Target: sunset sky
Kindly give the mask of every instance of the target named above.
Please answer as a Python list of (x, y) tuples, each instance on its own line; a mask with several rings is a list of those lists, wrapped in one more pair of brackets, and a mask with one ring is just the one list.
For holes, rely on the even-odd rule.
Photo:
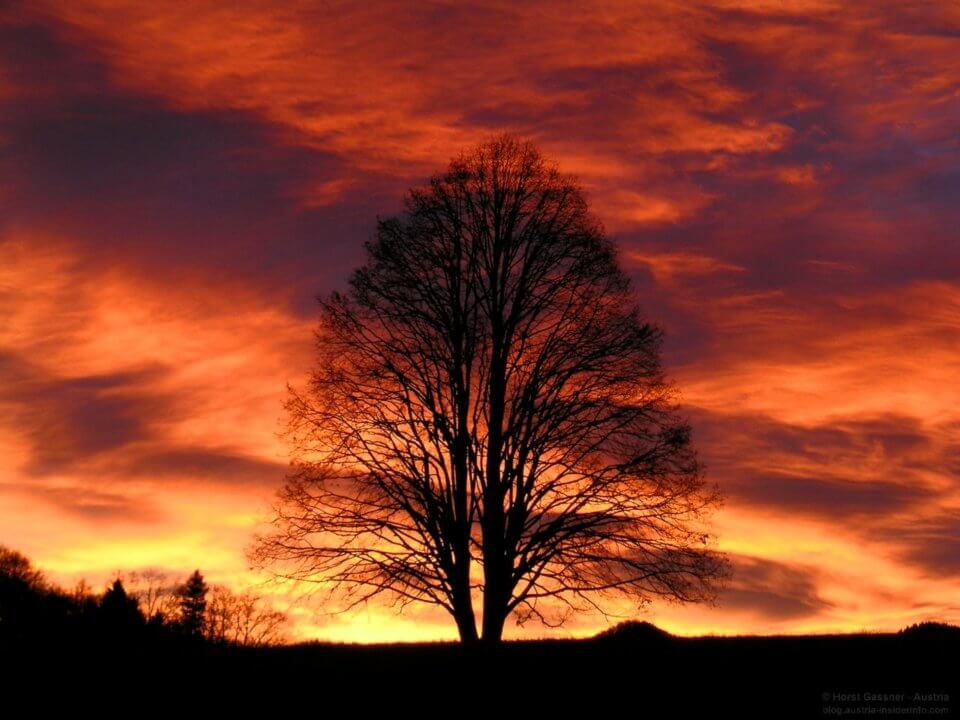
[[(21, 550), (58, 582), (103, 585), (117, 569), (161, 568), (183, 576), (198, 566), (209, 580), (240, 587), (263, 579), (248, 571), (244, 553), (286, 473), (287, 450), (278, 437), (287, 382), (298, 384), (310, 369), (316, 296), (344, 286), (378, 217), (398, 212), (404, 190), (443, 168), (456, 153), (502, 130), (519, 133), (580, 179), (597, 214), (617, 243), (647, 315), (665, 328), (664, 364), (679, 388), (708, 475), (727, 495), (713, 525), (735, 571), (716, 607), (655, 605), (640, 617), (680, 634), (894, 629), (928, 618), (960, 623), (960, 5), (955, 2), (833, 1), (531, 3), (139, 2), (41, 0), (0, 5), (0, 544)], [(455, 628), (440, 610), (368, 608), (345, 616), (295, 605), (296, 635), (358, 641), (456, 637)], [(507, 636), (589, 634), (607, 626), (603, 617), (583, 616), (559, 631), (508, 625)]]

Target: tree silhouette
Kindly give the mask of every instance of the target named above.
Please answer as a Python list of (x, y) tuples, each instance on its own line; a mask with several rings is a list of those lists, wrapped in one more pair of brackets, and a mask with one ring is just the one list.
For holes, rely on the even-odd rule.
[(46, 589), (46, 581), (42, 572), (34, 567), (28, 558), (19, 552), (0, 545), (0, 579), (6, 582), (18, 582), (27, 587), (37, 590)]
[(180, 610), (180, 587), (171, 575), (163, 571), (155, 569), (146, 569), (117, 575), (123, 578), (125, 587), (129, 589), (129, 594), (137, 600), (145, 617), (155, 625), (161, 625), (175, 620)]
[(203, 633), (207, 602), (208, 586), (197, 569), (178, 590), (177, 594), (179, 601), (179, 614), (178, 623), (180, 628), (185, 634), (196, 637), (201, 637)]
[(206, 611), (206, 638), (214, 642), (250, 646), (262, 646), (278, 644), (283, 638), (288, 619), (284, 613), (273, 609), (264, 599), (250, 591), (235, 593), (222, 586), (214, 586)]
[(463, 642), (478, 639), (474, 602), (482, 596), (482, 639), (498, 641), (508, 615), (557, 624), (573, 610), (605, 609), (604, 596), (625, 596), (644, 603), (656, 595), (686, 602), (709, 599), (726, 568), (722, 557), (710, 549), (704, 514), (719, 501), (716, 489), (707, 486), (659, 360), (662, 331), (642, 319), (612, 243), (591, 213), (578, 182), (549, 165), (533, 145), (502, 135), (453, 160), (447, 171), (408, 193), (402, 215), (378, 221), (375, 238), (366, 244), (367, 262), (351, 276), (349, 291), (322, 299), (316, 366), (306, 391), (292, 391), (287, 405), (294, 462), (278, 498), (274, 529), (255, 544), (253, 559), (285, 577), (322, 582), (345, 594), (348, 608), (383, 593), (402, 607), (417, 600), (442, 606), (453, 616)]
[(26, 556), (19, 552), (0, 545), (0, 647), (14, 641), (23, 641), (42, 629), (46, 630), (52, 626), (50, 619), (56, 612), (52, 612), (50, 586), (42, 572), (35, 567)]
[(140, 608), (136, 598), (128, 594), (119, 577), (105, 592), (100, 601), (101, 616), (104, 621), (108, 632), (122, 633), (141, 628), (145, 625), (146, 620)]

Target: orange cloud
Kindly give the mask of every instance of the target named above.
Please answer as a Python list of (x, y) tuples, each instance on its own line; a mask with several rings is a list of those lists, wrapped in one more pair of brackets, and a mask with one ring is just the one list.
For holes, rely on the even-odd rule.
[[(355, 5), (197, 2), (188, 7), (108, 0), (43, 1), (0, 14), (0, 96), (15, 100), (0, 120), (0, 203), (0, 449), (7, 461), (0, 475), (2, 542), (24, 550), (59, 579), (104, 582), (114, 569), (155, 566), (186, 573), (198, 563), (214, 582), (250, 583), (242, 553), (285, 469), (285, 447), (276, 437), (285, 385), (310, 369), (313, 294), (341, 287), (377, 217), (396, 211), (405, 188), (437, 169), (463, 147), (504, 128), (528, 136), (585, 184), (593, 207), (619, 243), (644, 306), (667, 329), (666, 366), (678, 383), (709, 473), (729, 495), (718, 521), (722, 548), (736, 555), (739, 576), (717, 608), (652, 606), (647, 617), (676, 632), (790, 632), (898, 627), (921, 618), (957, 619), (959, 473), (956, 442), (960, 260), (956, 251), (960, 155), (955, 133), (960, 94), (959, 9), (950, 4), (729, 1), (666, 3)], [(429, 608), (404, 619), (379, 606), (345, 618), (306, 605), (293, 607), (300, 634), (340, 639), (417, 639), (452, 636), (444, 615)], [(587, 635), (606, 625), (602, 617), (583, 617), (564, 631)]]

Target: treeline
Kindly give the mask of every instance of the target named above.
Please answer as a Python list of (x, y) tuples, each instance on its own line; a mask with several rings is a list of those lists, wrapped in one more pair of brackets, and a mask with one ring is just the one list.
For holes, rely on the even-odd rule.
[(0, 644), (7, 647), (80, 641), (111, 644), (192, 643), (256, 646), (277, 644), (283, 641), (288, 622), (285, 614), (272, 608), (266, 600), (251, 592), (236, 593), (223, 586), (210, 586), (198, 570), (181, 582), (166, 573), (154, 571), (120, 574), (104, 592), (96, 593), (83, 581), (70, 591), (53, 583), (21, 553), (0, 545)]

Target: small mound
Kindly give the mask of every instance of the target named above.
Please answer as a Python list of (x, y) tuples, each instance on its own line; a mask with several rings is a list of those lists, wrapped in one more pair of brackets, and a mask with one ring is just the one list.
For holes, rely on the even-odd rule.
[(595, 636), (596, 639), (638, 642), (663, 642), (674, 638), (671, 634), (647, 621), (626, 621), (604, 631)]
[(899, 631), (900, 635), (909, 637), (930, 638), (940, 637), (954, 639), (960, 639), (960, 626), (950, 624), (941, 622), (928, 621), (913, 624)]

